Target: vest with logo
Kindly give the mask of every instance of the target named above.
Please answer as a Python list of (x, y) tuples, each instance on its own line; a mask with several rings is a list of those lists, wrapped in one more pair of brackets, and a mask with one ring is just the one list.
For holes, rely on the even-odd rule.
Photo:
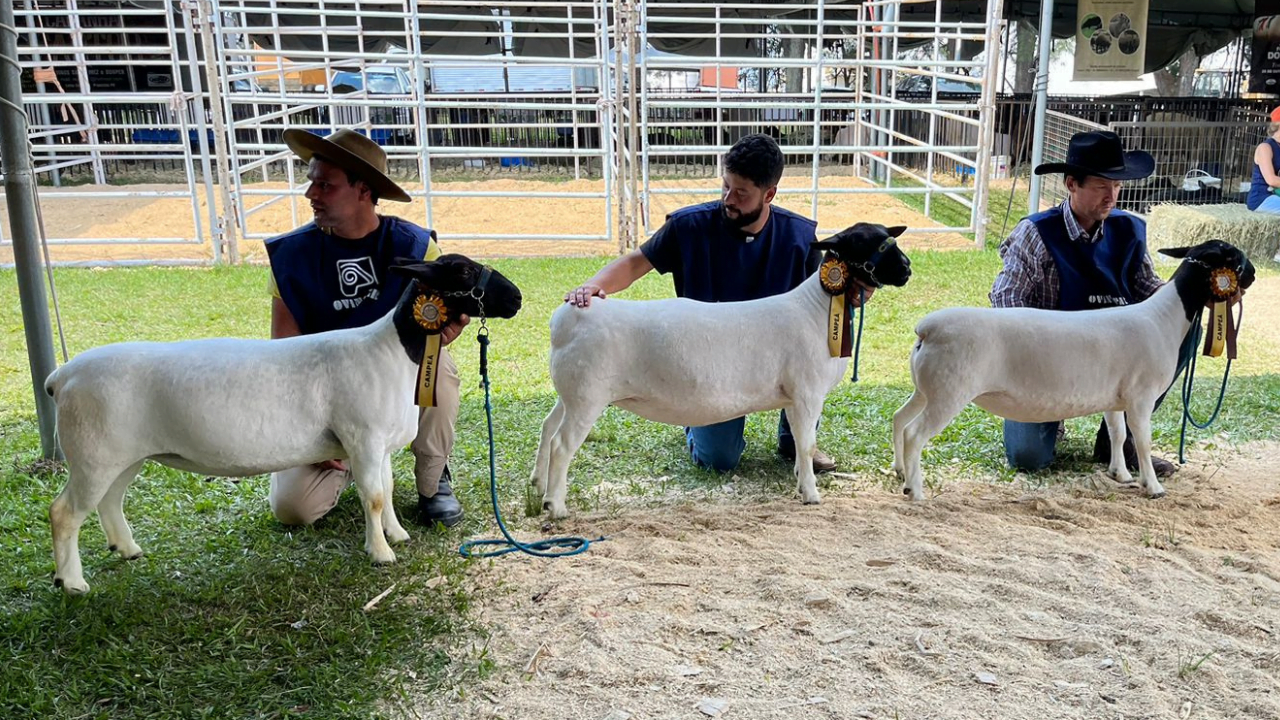
[(388, 272), (392, 261), (399, 257), (430, 260), (440, 255), (431, 232), (398, 217), (381, 217), (377, 230), (358, 240), (339, 238), (324, 232), (313, 223), (267, 241), (266, 248), (278, 294), (295, 319), (302, 335), (365, 326), (381, 318), (393, 309), (410, 281), (407, 277)]
[(1134, 289), (1134, 281), (1146, 257), (1145, 223), (1123, 211), (1113, 210), (1103, 223), (1102, 238), (1096, 242), (1082, 242), (1069, 237), (1061, 207), (1055, 207), (1030, 217), (1036, 228), (1058, 271), (1060, 281), (1058, 310), (1083, 310), (1131, 304), (1137, 300)]

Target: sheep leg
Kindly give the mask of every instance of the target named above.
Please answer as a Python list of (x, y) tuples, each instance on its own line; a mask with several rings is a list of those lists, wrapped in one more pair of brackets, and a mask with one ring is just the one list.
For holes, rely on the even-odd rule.
[(1108, 475), (1119, 483), (1126, 484), (1131, 483), (1133, 478), (1126, 466), (1123, 453), (1123, 445), (1126, 439), (1125, 422), (1125, 413), (1121, 411), (1104, 412), (1104, 417), (1107, 427), (1111, 445), (1111, 455), (1108, 470)]
[(390, 543), (400, 543), (408, 540), (410, 536), (400, 523), (394, 509), (394, 481), (390, 454), (386, 454), (381, 464), (382, 487), (386, 500), (383, 507), (381, 519), (385, 535)]
[(565, 414), (564, 403), (558, 398), (556, 404), (544, 420), (541, 430), (540, 442), (534, 467), (531, 476), (530, 481), (539, 496), (545, 495), (547, 488), (547, 483), (550, 463), (551, 449), (553, 439), (559, 431)]
[(967, 402), (951, 399), (940, 399), (935, 397), (929, 400), (925, 408), (905, 427), (903, 439), (906, 477), (902, 491), (916, 501), (924, 500), (921, 458), (924, 445), (949, 424), (964, 407)]
[[(1142, 484), (1149, 498), (1156, 499), (1164, 497), (1167, 493), (1156, 476), (1151, 459), (1151, 431), (1150, 416), (1155, 402), (1144, 403), (1145, 411), (1131, 407), (1126, 410), (1125, 417), (1134, 438), (1135, 448), (1138, 457), (1139, 473)], [(1113, 439), (1113, 454), (1116, 446)]]
[(124, 496), (130, 484), (134, 480), (145, 461), (139, 461), (119, 475), (109, 488), (97, 507), (100, 521), (110, 550), (119, 553), (124, 559), (135, 559), (143, 555), (143, 550), (134, 541), (130, 527), (123, 513)]
[(372, 558), (374, 563), (383, 564), (395, 562), (396, 557), (384, 534), (382, 518), (385, 507), (392, 499), (387, 495), (383, 484), (381, 470), (384, 452), (362, 450), (350, 453), (350, 463), (352, 476), (363, 505), (366, 521), (366, 532), (365, 549)]
[(916, 418), (928, 403), (923, 393), (917, 388), (906, 402), (895, 414), (893, 420), (893, 443), (894, 453), (893, 470), (900, 481), (905, 482), (906, 478), (903, 439), (904, 432), (907, 425)]
[(72, 596), (87, 593), (90, 588), (84, 579), (78, 544), (79, 530), (90, 512), (97, 507), (110, 488), (110, 483), (120, 476), (121, 472), (105, 472), (88, 470), (84, 464), (72, 462), (70, 466), (69, 479), (62, 492), (51, 505), (49, 514), (54, 548), (55, 569), (54, 584)]
[(797, 482), (797, 488), (804, 504), (820, 504), (820, 496), (816, 487), (816, 477), (814, 473), (812, 459), (816, 450), (816, 424), (819, 413), (813, 412), (807, 404), (796, 403), (793, 407), (788, 408), (788, 417), (793, 433), (796, 453), (794, 471)]
[(542, 507), (548, 511), (551, 519), (561, 519), (568, 516), (566, 504), (568, 467), (577, 451), (585, 439), (595, 421), (604, 410), (604, 406), (589, 406), (577, 408), (566, 403), (562, 409), (563, 418), (558, 431), (554, 435), (551, 441), (547, 487)]

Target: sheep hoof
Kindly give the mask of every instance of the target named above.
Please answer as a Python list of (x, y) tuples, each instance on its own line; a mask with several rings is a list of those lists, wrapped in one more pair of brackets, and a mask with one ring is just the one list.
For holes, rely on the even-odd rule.
[(814, 497), (810, 498), (803, 498), (801, 502), (805, 505), (818, 505), (822, 503), (820, 497), (815, 495)]
[(410, 539), (409, 533), (401, 527), (396, 529), (390, 530), (385, 534), (389, 542), (394, 543), (403, 543)]
[(1166, 497), (1166, 491), (1161, 491), (1159, 492), (1153, 493), (1148, 496), (1150, 500), (1155, 500), (1160, 499)]
[(132, 543), (128, 546), (122, 547), (114, 544), (108, 547), (111, 552), (118, 552), (121, 557), (126, 560), (134, 560), (142, 557), (144, 553), (141, 547)]
[(393, 550), (388, 545), (384, 549), (380, 549), (376, 550), (370, 549), (368, 551), (371, 557), (372, 561), (375, 565), (382, 565), (391, 564), (396, 562), (396, 556)]
[(55, 577), (54, 582), (55, 587), (60, 588), (69, 596), (77, 596), (86, 594), (89, 590), (89, 586), (83, 580), (77, 581), (67, 581), (60, 577)]
[(901, 490), (902, 494), (908, 496), (912, 495), (911, 489), (904, 484)]

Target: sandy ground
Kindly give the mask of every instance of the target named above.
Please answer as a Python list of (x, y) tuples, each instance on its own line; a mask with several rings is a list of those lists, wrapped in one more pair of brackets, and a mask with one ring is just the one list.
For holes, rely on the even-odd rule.
[(624, 507), (570, 518), (555, 533), (610, 536), (581, 557), (550, 561), (511, 556), (477, 568), (472, 577), (493, 635), (485, 651), (497, 666), (491, 677), (461, 695), (422, 706), (425, 717), (617, 720), (647, 718), (1215, 718), (1278, 718), (1280, 709), (1280, 444), (1257, 444), (1232, 451), (1196, 451), (1169, 483), (1169, 497), (1152, 502), (1098, 474), (1040, 487), (949, 479), (930, 500), (912, 504), (876, 480), (836, 477), (819, 507), (806, 507), (791, 498), (758, 499), (758, 491), (733, 484), (706, 497), (666, 497), (655, 507)]
[[(602, 235), (606, 234), (606, 198), (438, 197), (433, 200), (432, 224), (449, 250), (477, 257), (607, 255), (617, 253), (617, 242), (565, 240), (570, 235)], [(212, 257), (205, 194), (201, 185), (191, 197), (86, 198), (70, 196), (67, 190), (41, 189), (41, 207), (48, 238), (197, 238), (193, 207), (200, 213), (204, 243), (53, 245), (49, 251), (54, 262), (151, 259), (209, 261)], [(860, 220), (920, 227), (940, 226), (889, 195), (877, 194), (821, 195), (816, 214), (823, 228), (844, 227)], [(433, 184), (434, 191), (551, 192), (605, 193), (603, 180), (552, 181), (493, 179)], [(311, 220), (305, 203), (294, 209), (289, 199), (269, 203), (270, 197), (245, 194), (245, 207), (266, 206), (249, 214), (246, 225), (250, 234), (279, 234)], [(716, 197), (698, 190), (717, 190), (717, 182), (705, 179), (654, 182), (652, 188), (693, 191), (652, 195), (650, 215), (653, 230), (660, 225), (667, 212)], [(907, 247), (971, 247), (971, 242), (954, 232), (908, 236)], [(427, 225), (425, 202), (421, 198), (409, 204), (381, 203), (382, 211)], [(186, 185), (132, 185), (119, 187), (84, 186), (75, 191), (187, 192)], [(544, 234), (547, 239), (508, 241), (450, 239), (451, 234)], [(780, 194), (778, 204), (811, 217), (814, 210), (808, 195)], [(241, 253), (248, 261), (265, 262), (261, 240), (241, 240)], [(861, 181), (845, 176), (822, 177), (822, 187), (868, 187)], [(264, 183), (245, 187), (256, 191), (285, 188), (283, 183)], [(787, 177), (783, 187), (806, 187), (810, 179)], [(7, 210), (0, 201), (0, 226), (8, 236)], [(12, 248), (0, 246), (0, 262), (12, 262)], [(421, 189), (421, 184), (405, 184), (410, 192)]]

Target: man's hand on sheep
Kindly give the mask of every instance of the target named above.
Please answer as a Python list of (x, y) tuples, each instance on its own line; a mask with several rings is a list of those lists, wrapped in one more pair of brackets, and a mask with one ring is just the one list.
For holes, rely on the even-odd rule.
[[(458, 319), (450, 323), (441, 331), (442, 341), (442, 345), (447, 345), (454, 341), (461, 333), (464, 328), (470, 323), (470, 317), (463, 313)], [(313, 464), (314, 467), (320, 470), (330, 470), (347, 471), (348, 467), (340, 460), (334, 459)]]
[(584, 284), (566, 294), (564, 300), (569, 303), (581, 308), (585, 307), (589, 307), (592, 297), (606, 298), (606, 294), (600, 286), (592, 284)]
[(457, 338), (461, 332), (470, 322), (470, 317), (465, 314), (461, 314), (458, 319), (450, 323), (441, 331), (442, 345), (447, 346)]

